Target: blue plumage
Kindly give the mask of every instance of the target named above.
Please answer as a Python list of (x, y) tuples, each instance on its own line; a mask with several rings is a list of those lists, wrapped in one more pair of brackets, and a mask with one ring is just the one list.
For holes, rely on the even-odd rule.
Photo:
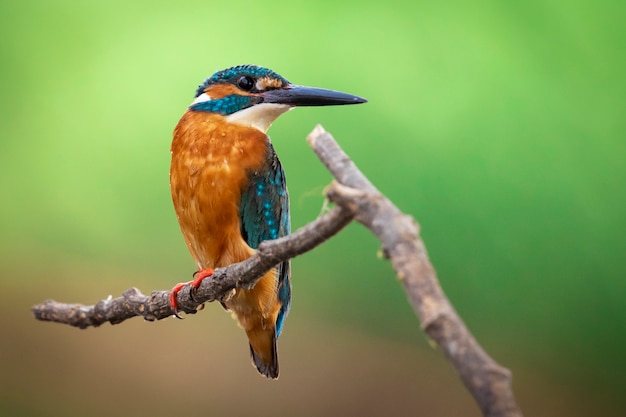
[(190, 110), (207, 112), (212, 113), (217, 113), (225, 116), (250, 107), (263, 101), (262, 97), (254, 96), (245, 96), (233, 94), (219, 99), (204, 101), (192, 104), (189, 108)]
[(289, 84), (289, 81), (275, 72), (269, 69), (253, 65), (239, 65), (224, 70), (218, 71), (211, 76), (205, 79), (197, 88), (195, 97), (197, 97), (204, 93), (205, 89), (211, 85), (221, 83), (229, 83), (234, 84), (239, 77), (244, 76), (249, 76), (255, 78), (261, 78), (266, 77), (281, 81), (283, 85)]
[[(250, 173), (248, 187), (243, 191), (240, 206), (241, 235), (250, 247), (256, 249), (262, 241), (275, 239), (290, 234), (289, 201), (284, 172), (272, 145), (268, 142), (267, 162), (262, 170)], [(290, 262), (286, 261), (277, 266), (277, 283), (278, 297), (282, 305), (277, 318), (276, 327), (276, 336), (280, 335), (284, 321), (289, 310), (291, 298), (290, 269)]]

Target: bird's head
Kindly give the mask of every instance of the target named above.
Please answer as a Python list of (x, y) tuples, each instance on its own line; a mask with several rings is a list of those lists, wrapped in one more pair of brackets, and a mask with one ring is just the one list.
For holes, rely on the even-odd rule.
[(274, 120), (283, 113), (297, 106), (317, 106), (355, 104), (367, 102), (363, 98), (340, 92), (318, 88), (293, 85), (288, 80), (271, 70), (253, 65), (241, 65), (222, 70), (217, 72), (203, 82), (197, 89), (195, 99), (189, 108), (191, 111), (218, 114), (226, 117), (229, 122), (253, 127), (265, 132)]

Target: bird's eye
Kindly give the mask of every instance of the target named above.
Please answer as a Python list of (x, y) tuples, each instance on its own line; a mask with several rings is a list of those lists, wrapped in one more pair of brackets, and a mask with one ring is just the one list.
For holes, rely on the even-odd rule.
[(243, 76), (238, 79), (237, 84), (242, 90), (249, 91), (254, 87), (254, 80), (252, 77), (248, 76)]

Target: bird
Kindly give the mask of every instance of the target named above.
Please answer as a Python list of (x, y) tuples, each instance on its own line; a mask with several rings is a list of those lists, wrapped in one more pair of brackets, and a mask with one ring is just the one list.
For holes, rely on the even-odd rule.
[[(169, 303), (178, 317), (177, 293), (188, 283), (196, 290), (203, 280), (212, 276), (215, 269), (245, 260), (253, 255), (261, 242), (290, 234), (289, 200), (284, 171), (266, 131), (278, 116), (298, 106), (321, 106), (366, 103), (366, 99), (337, 91), (296, 85), (270, 69), (254, 65), (239, 65), (216, 72), (204, 80), (197, 89), (192, 103), (185, 111), (174, 130), (171, 149), (170, 186), (174, 208), (185, 242), (198, 268), (193, 281), (175, 285), (170, 292)], [(223, 308), (230, 311), (247, 334), (252, 362), (260, 374), (271, 379), (278, 379), (279, 369), (276, 341), (281, 333), (291, 302), (291, 266), (288, 260), (264, 274), (252, 289), (237, 288), (221, 301)]]

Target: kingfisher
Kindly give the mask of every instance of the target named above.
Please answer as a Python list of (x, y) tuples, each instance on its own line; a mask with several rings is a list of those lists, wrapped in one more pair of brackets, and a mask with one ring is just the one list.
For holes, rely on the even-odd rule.
[[(196, 289), (203, 280), (211, 276), (214, 269), (242, 261), (253, 255), (261, 242), (282, 237), (290, 233), (289, 201), (283, 168), (266, 132), (277, 117), (297, 106), (320, 106), (365, 103), (366, 99), (337, 91), (295, 85), (272, 70), (254, 65), (240, 65), (215, 72), (197, 88), (194, 99), (174, 129), (171, 149), (170, 187), (175, 210), (184, 239), (198, 269), (192, 281), (175, 285), (169, 294), (172, 311), (177, 312), (177, 294), (187, 283)], [(285, 261), (265, 274), (251, 289), (238, 288), (221, 301), (223, 307), (230, 312), (247, 334), (252, 362), (260, 374), (275, 380), (279, 374), (276, 340), (281, 333), (291, 302), (290, 261)]]

